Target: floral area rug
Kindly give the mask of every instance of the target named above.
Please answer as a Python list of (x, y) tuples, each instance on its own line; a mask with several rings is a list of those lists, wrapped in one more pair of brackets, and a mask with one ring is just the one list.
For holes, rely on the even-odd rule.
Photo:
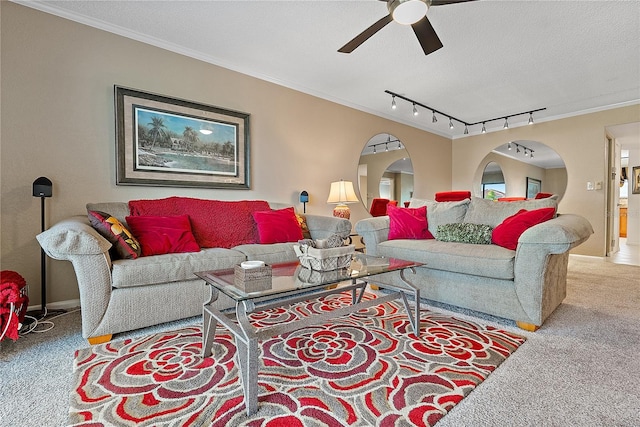
[[(70, 410), (70, 424), (78, 426), (246, 426), (254, 427), (297, 426), (432, 426), (476, 387), (525, 341), (523, 337), (498, 329), (424, 310), (422, 314), (420, 340), (413, 333), (401, 302), (390, 302), (343, 317), (338, 317), (323, 325), (305, 328), (260, 342), (261, 352), (258, 381), (259, 392), (258, 412), (248, 418), (246, 414), (233, 337), (225, 328), (218, 326), (212, 358), (201, 357), (202, 329), (198, 326), (152, 335), (146, 338), (111, 342), (76, 351), (73, 368), (73, 387)], [(296, 304), (286, 309), (274, 309), (253, 314), (254, 325), (265, 326), (328, 310), (350, 303), (350, 295), (345, 293)], [(366, 294), (365, 299), (375, 298), (374, 294)]]

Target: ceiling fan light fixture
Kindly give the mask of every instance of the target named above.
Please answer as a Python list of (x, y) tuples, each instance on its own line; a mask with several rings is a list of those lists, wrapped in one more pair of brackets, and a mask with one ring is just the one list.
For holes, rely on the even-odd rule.
[(392, 0), (387, 3), (390, 14), (395, 22), (404, 25), (411, 25), (417, 22), (425, 16), (428, 9), (428, 6), (426, 2), (422, 0)]

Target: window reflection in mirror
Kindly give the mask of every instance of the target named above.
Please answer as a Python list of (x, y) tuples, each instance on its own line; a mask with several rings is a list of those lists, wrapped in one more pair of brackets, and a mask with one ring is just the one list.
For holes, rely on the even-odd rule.
[(385, 133), (376, 135), (367, 142), (361, 154), (358, 167), (358, 185), (360, 193), (360, 199), (369, 213), (374, 198), (383, 198), (397, 201), (399, 206), (404, 206), (404, 203), (409, 201), (413, 194), (413, 167), (407, 151), (401, 141), (393, 135)]
[[(501, 197), (518, 198), (523, 198), (527, 196), (527, 178), (532, 178), (541, 181), (541, 192), (555, 194), (560, 201), (566, 191), (567, 181), (567, 172), (565, 164), (559, 154), (543, 143), (536, 141), (517, 140), (505, 142), (499, 145), (482, 159), (474, 176), (473, 193), (476, 197), (492, 198), (491, 189), (499, 196), (495, 200)], [(499, 186), (491, 186), (495, 183), (499, 184), (500, 178), (493, 174), (499, 169), (501, 171), (504, 184), (504, 190)], [(505, 193), (503, 195), (496, 193), (501, 191)]]
[(506, 196), (506, 185), (502, 170), (497, 162), (489, 162), (484, 169), (481, 182), (482, 186), (482, 197), (491, 200), (495, 200)]

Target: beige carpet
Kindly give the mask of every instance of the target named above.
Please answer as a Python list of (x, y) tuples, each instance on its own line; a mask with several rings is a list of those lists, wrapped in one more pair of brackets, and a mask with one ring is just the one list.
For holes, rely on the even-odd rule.
[[(438, 423), (437, 427), (484, 426), (640, 426), (640, 267), (607, 263), (598, 258), (571, 256), (569, 265), (568, 294), (564, 302), (552, 315), (537, 333), (529, 333), (513, 328), (529, 339), (478, 387)], [(67, 422), (71, 384), (73, 352), (87, 345), (80, 335), (80, 313), (74, 312), (55, 319), (56, 327), (49, 332), (25, 336), (16, 342), (5, 342), (0, 348), (0, 426), (63, 426)], [(145, 336), (156, 331), (173, 329), (198, 322), (198, 317), (119, 335), (115, 339)], [(481, 323), (498, 323), (501, 328), (510, 328), (511, 322), (484, 317), (475, 321)]]

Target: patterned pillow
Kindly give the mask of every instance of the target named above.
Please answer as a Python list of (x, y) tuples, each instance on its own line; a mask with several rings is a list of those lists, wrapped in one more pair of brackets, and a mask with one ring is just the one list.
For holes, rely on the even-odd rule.
[(493, 227), (484, 224), (462, 223), (453, 223), (449, 224), (444, 224), (437, 227), (436, 239), (441, 241), (477, 244), (491, 244)]
[(304, 240), (305, 239), (311, 239), (311, 236), (310, 231), (306, 222), (306, 217), (297, 213), (296, 212), (296, 217), (301, 228)]
[(125, 226), (117, 219), (109, 214), (99, 211), (88, 210), (88, 217), (93, 228), (113, 245), (112, 249), (115, 255), (119, 258), (124, 259), (135, 259), (141, 255), (141, 247), (139, 242)]

